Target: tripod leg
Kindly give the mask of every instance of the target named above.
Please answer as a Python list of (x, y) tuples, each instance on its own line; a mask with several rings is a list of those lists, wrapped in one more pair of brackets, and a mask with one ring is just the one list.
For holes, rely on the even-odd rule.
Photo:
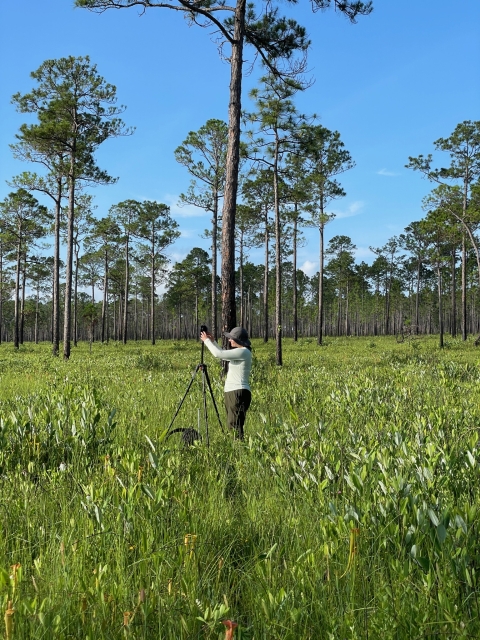
[(187, 396), (190, 389), (192, 385), (196, 375), (198, 371), (201, 367), (201, 365), (197, 365), (197, 366), (193, 374), (189, 384), (182, 399), (179, 404), (177, 409), (172, 419), (167, 431), (167, 436), (178, 414), (179, 413), (184, 401)]
[(206, 397), (206, 389), (205, 385), (206, 371), (204, 366), (202, 366), (202, 391), (203, 399), (204, 419), (205, 423), (206, 439), (207, 447), (209, 447), (209, 441), (208, 420), (207, 408)]
[(211, 385), (210, 379), (209, 377), (207, 368), (205, 366), (204, 371), (205, 379), (206, 379), (208, 387), (215, 410), (222, 432), (224, 432), (224, 428), (221, 420), (217, 406)]

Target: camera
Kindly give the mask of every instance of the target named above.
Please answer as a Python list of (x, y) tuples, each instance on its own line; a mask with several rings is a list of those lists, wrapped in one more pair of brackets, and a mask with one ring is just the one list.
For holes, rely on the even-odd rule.
[(205, 325), (201, 325), (200, 329), (200, 333), (202, 333), (203, 332), (208, 333), (208, 327)]

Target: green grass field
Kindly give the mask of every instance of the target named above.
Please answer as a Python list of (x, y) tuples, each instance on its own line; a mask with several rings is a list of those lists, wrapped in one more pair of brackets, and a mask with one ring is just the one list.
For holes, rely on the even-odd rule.
[[(200, 359), (200, 343), (116, 344), (77, 347), (68, 363), (51, 358), (49, 345), (25, 346), (16, 354), (10, 345), (0, 345), (0, 600), (5, 613), (10, 601), (14, 610), (0, 636), (9, 639), (224, 639), (224, 618), (237, 621), (236, 639), (252, 640), (480, 638), (480, 450), (480, 350), (452, 339), (441, 353), (434, 337), (397, 344), (394, 338), (330, 339), (320, 349), (313, 340), (284, 341), (284, 367), (275, 367), (274, 344), (254, 343), (253, 404), (246, 421), (246, 442), (240, 443), (222, 432), (209, 404), (210, 447), (205, 441), (185, 450), (178, 434), (164, 441), (165, 431)], [(197, 426), (202, 394), (198, 375), (174, 426)], [(222, 387), (218, 363), (205, 355), (223, 419)]]

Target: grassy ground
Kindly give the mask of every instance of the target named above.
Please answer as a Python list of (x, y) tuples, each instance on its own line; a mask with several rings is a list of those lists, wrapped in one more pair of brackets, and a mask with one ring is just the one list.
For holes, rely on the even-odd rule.
[[(200, 359), (199, 343), (119, 344), (79, 346), (68, 363), (50, 357), (49, 345), (25, 346), (14, 354), (11, 345), (0, 345), (0, 600), (5, 611), (12, 601), (13, 638), (109, 638), (215, 639), (224, 637), (223, 618), (239, 622), (235, 637), (251, 640), (466, 638), (479, 638), (480, 505), (479, 500), (480, 350), (452, 339), (441, 352), (434, 337), (398, 344), (391, 338), (331, 339), (320, 349), (313, 340), (285, 341), (285, 366), (275, 367), (274, 344), (254, 343), (253, 403), (247, 419), (245, 443), (236, 442), (222, 432), (209, 404), (210, 447), (205, 440), (185, 451), (177, 434), (165, 442), (164, 433)], [(198, 375), (174, 426), (197, 426), (202, 394)], [(223, 418), (222, 387), (217, 363), (206, 353), (215, 394)]]

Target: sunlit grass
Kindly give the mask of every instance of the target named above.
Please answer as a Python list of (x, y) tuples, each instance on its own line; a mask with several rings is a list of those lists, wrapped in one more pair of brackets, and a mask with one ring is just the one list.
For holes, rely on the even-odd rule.
[[(2, 532), (0, 540), (0, 594), (4, 613), (12, 600), (15, 638), (224, 638), (226, 618), (238, 621), (235, 638), (306, 640), (312, 638), (472, 638), (480, 635), (478, 595), (479, 537), (479, 497), (480, 352), (456, 339), (440, 352), (435, 336), (397, 344), (394, 338), (329, 338), (321, 348), (311, 339), (285, 342), (285, 366), (275, 367), (273, 343), (254, 342), (253, 403), (246, 423), (246, 442), (238, 443), (222, 432), (209, 403), (210, 447), (200, 419), (203, 441), (185, 451), (178, 436), (162, 439), (201, 355), (199, 342), (140, 344), (79, 345), (68, 363), (50, 356), (50, 345), (25, 346), (16, 354), (10, 345), (0, 345), (0, 445)], [(175, 425), (197, 427), (201, 402), (201, 378), (198, 374)], [(208, 354), (204, 355), (222, 418), (224, 413), (219, 365)]]

